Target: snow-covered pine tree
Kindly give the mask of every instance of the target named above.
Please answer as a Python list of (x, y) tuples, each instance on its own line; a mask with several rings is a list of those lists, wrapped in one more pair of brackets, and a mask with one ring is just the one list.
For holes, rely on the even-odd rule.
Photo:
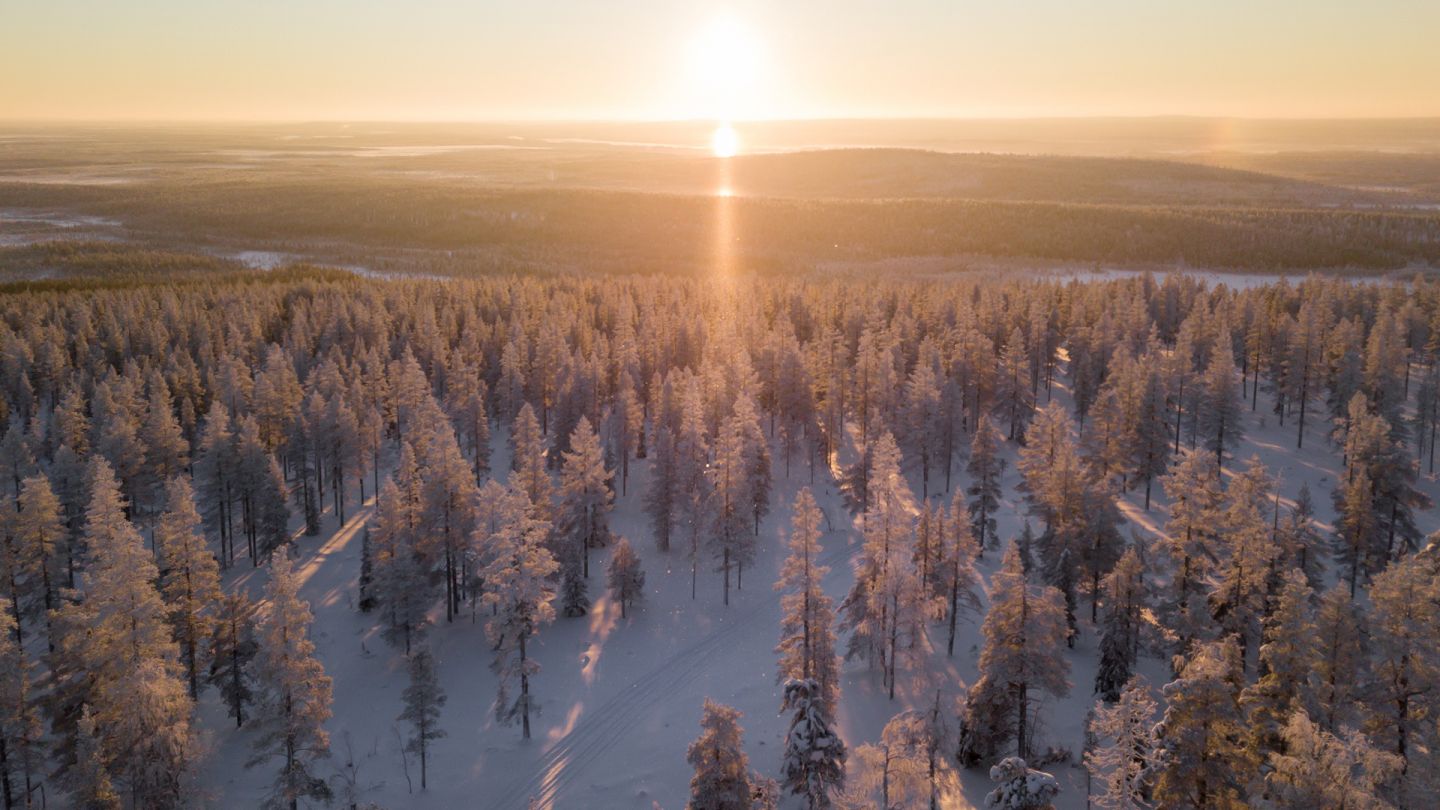
[(972, 532), (972, 526), (966, 511), (963, 491), (956, 489), (941, 531), (941, 555), (937, 563), (938, 572), (943, 582), (944, 597), (946, 601), (947, 641), (947, 656), (953, 656), (959, 613), (962, 609), (977, 613), (980, 607), (978, 578), (974, 568), (974, 560), (979, 556), (979, 548)]
[(1154, 730), (1154, 720), (1157, 704), (1150, 694), (1150, 688), (1143, 678), (1137, 676), (1128, 680), (1108, 706), (1104, 700), (1096, 703), (1091, 729), (1103, 744), (1086, 753), (1083, 764), (1100, 782), (1103, 791), (1093, 800), (1097, 806), (1111, 810), (1143, 810), (1150, 807), (1148, 782), (1151, 771), (1158, 763)]
[(792, 712), (782, 761), (781, 784), (790, 794), (804, 797), (809, 810), (825, 810), (832, 807), (831, 794), (844, 786), (846, 750), (838, 732), (832, 729), (822, 685), (813, 678), (789, 678), (784, 685), (784, 696), (781, 712)]
[(247, 708), (251, 705), (255, 697), (253, 690), (254, 682), (253, 663), (258, 651), (258, 643), (255, 637), (255, 606), (241, 591), (225, 593), (215, 605), (214, 626), (209, 644), (210, 660), (208, 682), (216, 688), (224, 701), (229, 715), (235, 719), (237, 728), (244, 726)]
[(1358, 588), (1385, 565), (1386, 560), (1383, 548), (1384, 538), (1376, 517), (1372, 484), (1367, 470), (1362, 467), (1354, 471), (1335, 493), (1337, 519), (1332, 554), (1353, 599)]
[(1342, 725), (1355, 726), (1357, 699), (1367, 681), (1368, 650), (1366, 641), (1369, 633), (1365, 617), (1350, 596), (1344, 583), (1337, 583), (1322, 594), (1314, 614), (1314, 642), (1318, 650), (1313, 666), (1306, 679), (1306, 691), (1310, 713), (1326, 732), (1336, 733)]
[(1008, 757), (991, 767), (990, 777), (998, 786), (985, 796), (985, 806), (997, 810), (1054, 810), (1053, 799), (1060, 793), (1059, 782), (1050, 774), (1030, 768), (1022, 757)]
[(1034, 392), (1030, 382), (1029, 359), (1026, 352), (1024, 338), (1017, 326), (1006, 342), (1000, 358), (999, 372), (996, 377), (995, 408), (996, 416), (1008, 426), (1007, 439), (1024, 445), (1026, 438), (1026, 431), (1034, 412), (1035, 401)]
[(919, 463), (922, 475), (922, 500), (928, 501), (932, 469), (942, 448), (943, 414), (939, 384), (934, 367), (930, 363), (918, 362), (906, 382), (904, 392), (904, 431), (905, 444)]
[(792, 509), (792, 525), (788, 540), (790, 552), (782, 566), (780, 577), (775, 586), (782, 594), (781, 639), (775, 650), (779, 656), (777, 681), (812, 679), (818, 683), (819, 691), (816, 696), (826, 717), (835, 717), (839, 693), (839, 673), (835, 647), (833, 602), (821, 586), (830, 569), (819, 562), (822, 515), (809, 488), (803, 488), (797, 496)]
[(620, 604), (623, 618), (627, 617), (629, 606), (644, 600), (645, 575), (639, 556), (633, 549), (628, 539), (621, 537), (616, 544), (607, 573), (609, 587), (615, 600)]
[(1000, 436), (987, 417), (981, 414), (972, 439), (970, 457), (967, 463), (967, 471), (971, 478), (971, 484), (966, 491), (971, 497), (968, 508), (977, 542), (982, 554), (986, 547), (999, 547), (995, 516), (998, 511), (1001, 492), (1001, 479), (1006, 461), (998, 456)]
[(260, 731), (254, 742), (254, 754), (247, 764), (251, 768), (279, 758), (281, 766), (266, 804), (296, 810), (301, 800), (327, 802), (332, 794), (329, 786), (314, 770), (317, 761), (329, 756), (329, 737), (323, 726), (331, 715), (331, 680), (316, 657), (314, 644), (308, 639), (312, 618), (308, 603), (299, 598), (300, 581), (287, 554), (281, 553), (272, 557), (264, 604), (257, 622), (258, 651), (255, 664), (256, 682), (259, 700), (252, 722)]
[(587, 593), (590, 549), (609, 544), (608, 514), (613, 507), (613, 493), (610, 487), (612, 473), (606, 466), (600, 442), (587, 417), (581, 416), (570, 438), (571, 449), (563, 454), (564, 461), (561, 472), (560, 502), (557, 508), (556, 556), (561, 561), (562, 579), (562, 613), (567, 616), (581, 616), (588, 612), (590, 602)]
[(1220, 519), (1221, 498), (1215, 468), (1205, 454), (1185, 450), (1161, 484), (1170, 502), (1170, 511), (1162, 541), (1173, 572), (1163, 612), (1169, 617), (1168, 625), (1177, 632), (1180, 652), (1187, 655), (1192, 641), (1209, 632), (1211, 620), (1209, 611), (1203, 600), (1206, 582), (1218, 556), (1216, 533)]
[(437, 407), (428, 407), (423, 421), (412, 431), (420, 437), (416, 448), (423, 481), (421, 486), (422, 502), (420, 531), (422, 555), (437, 569), (443, 581), (447, 623), (459, 613), (464, 583), (464, 551), (474, 531), (479, 493), (472, 470), (464, 458), (450, 421), (445, 419)]
[(511, 466), (513, 483), (525, 492), (543, 520), (550, 519), (552, 484), (547, 467), (545, 445), (539, 422), (529, 402), (525, 402), (520, 408), (511, 429)]
[(108, 463), (100, 456), (91, 460), (91, 501), (86, 513), (85, 543), (89, 558), (81, 601), (62, 607), (60, 624), (70, 629), (61, 634), (56, 653), (70, 662), (68, 670), (80, 702), (93, 706), (109, 771), (138, 802), (157, 807), (174, 807), (181, 801), (180, 787), (192, 762), (189, 716), (192, 706), (177, 675), (176, 651), (165, 618), (165, 605), (155, 587), (159, 575), (150, 552), (145, 549), (139, 533), (125, 517), (119, 485)]
[(166, 482), (165, 509), (154, 529), (154, 540), (162, 565), (160, 584), (162, 595), (169, 608), (172, 631), (180, 650), (180, 659), (185, 671), (191, 700), (198, 698), (201, 670), (208, 665), (209, 650), (206, 643), (212, 633), (214, 620), (212, 607), (222, 595), (217, 562), (207, 547), (190, 485), (186, 478), (178, 476)]
[(1244, 747), (1245, 721), (1238, 700), (1242, 678), (1238, 646), (1230, 642), (1210, 642), (1199, 645), (1176, 679), (1163, 688), (1166, 710), (1155, 731), (1160, 745), (1160, 762), (1153, 797), (1158, 806), (1199, 810), (1213, 808), (1240, 810), (1248, 805), (1245, 791), (1257, 774), (1258, 760)]
[(885, 683), (893, 700), (901, 656), (913, 665), (926, 646), (924, 623), (942, 603), (928, 594), (912, 564), (914, 537), (914, 496), (901, 470), (900, 452), (889, 432), (882, 432), (875, 443), (874, 462), (870, 485), (871, 503), (864, 515), (865, 548), (857, 565), (856, 583), (841, 606), (842, 628), (852, 632), (846, 658), (859, 657), (881, 665)]
[(45, 475), (33, 475), (22, 480), (19, 498), (9, 528), (9, 545), (14, 550), (7, 568), (13, 565), (16, 570), (8, 571), (12, 596), (19, 596), (23, 593), (26, 598), (20, 600), (19, 616), (33, 619), (48, 618), (49, 611), (58, 607), (58, 587), (63, 581), (63, 561), (58, 549), (67, 541), (61, 505)]
[(409, 682), (402, 696), (404, 708), (397, 719), (407, 722), (411, 727), (411, 734), (406, 743), (406, 751), (419, 755), (422, 790), (428, 789), (427, 772), (428, 754), (431, 742), (446, 737), (446, 732), (438, 726), (441, 712), (448, 698), (439, 684), (433, 656), (428, 646), (422, 646), (411, 655), (408, 668)]
[[(512, 487), (505, 491), (502, 501), (494, 506), (499, 518), (494, 522), (495, 530), (481, 541), (490, 555), (482, 573), (487, 586), (480, 600), (493, 611), (485, 627), (487, 637), (495, 647), (495, 659), (492, 668), (498, 676), (498, 690), (495, 707), (497, 721), (509, 725), (520, 719), (524, 738), (529, 739), (531, 709), (537, 708), (530, 695), (530, 680), (539, 670), (539, 664), (528, 657), (527, 644), (543, 624), (553, 621), (555, 592), (551, 579), (560, 567), (544, 544), (551, 528), (539, 518), (525, 489)], [(518, 684), (518, 694), (512, 700), (511, 693)]]
[(1029, 585), (1018, 553), (1012, 544), (1007, 550), (1000, 570), (991, 578), (991, 604), (982, 628), (984, 638), (979, 663), (980, 677), (967, 698), (961, 729), (960, 752), (961, 762), (974, 763), (998, 753), (1012, 739), (1019, 756), (1031, 753), (1036, 693), (1044, 692), (1059, 698), (1069, 693), (1069, 664), (1062, 651), (1067, 633), (1061, 594), (1054, 587)]
[(1234, 357), (1228, 346), (1220, 346), (1212, 354), (1211, 361), (1201, 381), (1202, 397), (1199, 414), (1199, 430), (1204, 448), (1215, 455), (1217, 466), (1223, 466), (1225, 452), (1237, 448), (1243, 435), (1239, 395), (1235, 382), (1235, 370)]
[(1220, 517), (1220, 536), (1224, 549), (1220, 560), (1211, 577), (1209, 598), (1213, 615), (1226, 632), (1238, 639), (1243, 670), (1246, 653), (1259, 638), (1261, 621), (1267, 606), (1270, 582), (1279, 553), (1271, 520), (1265, 518), (1271, 508), (1273, 483), (1258, 456), (1252, 458), (1241, 472), (1233, 476), (1226, 494), (1229, 502)]
[(711, 553), (718, 559), (724, 581), (723, 602), (728, 607), (732, 568), (741, 567), (754, 556), (755, 542), (750, 526), (749, 477), (747, 467), (746, 425), (738, 414), (733, 414), (723, 422), (714, 447), (714, 458), (707, 470), (708, 488), (712, 502), (710, 536)]
[(1283, 729), (1283, 749), (1270, 754), (1270, 768), (1265, 777), (1269, 800), (1266, 806), (1282, 810), (1310, 810), (1314, 808), (1345, 808), (1349, 810), (1386, 810), (1395, 806), (1386, 797), (1386, 787), (1400, 770), (1403, 762), (1399, 756), (1377, 750), (1362, 733), (1347, 728), (1339, 738), (1321, 728), (1301, 709), (1294, 712)]
[(1367, 724), (1377, 745), (1403, 759), (1397, 796), (1402, 806), (1420, 806), (1426, 803), (1428, 760), (1435, 748), (1436, 724), (1429, 719), (1440, 697), (1440, 650), (1433, 641), (1440, 635), (1440, 584), (1422, 559), (1412, 556), (1394, 563), (1375, 576), (1370, 592), (1371, 603), (1369, 639), (1373, 649), (1372, 680), (1366, 692)]
[[(764, 435), (754, 401), (743, 390), (735, 399), (732, 416), (738, 427), (743, 449), (744, 491), (744, 500), (752, 523), (752, 532), (758, 536), (761, 522), (769, 512), (772, 478), (769, 444)], [(743, 586), (743, 567), (748, 558), (740, 561), (738, 575), (739, 584)]]
[(202, 425), (195, 453), (193, 475), (206, 530), (218, 539), (220, 546), (220, 563), (227, 568), (234, 563), (234, 510), (235, 475), (238, 464), (230, 412), (221, 401), (215, 400), (211, 405)]
[(1294, 506), (1288, 510), (1279, 532), (1282, 555), (1278, 563), (1285, 568), (1296, 568), (1302, 571), (1312, 589), (1319, 590), (1323, 585), (1324, 572), (1322, 539), (1315, 526), (1314, 503), (1308, 485), (1303, 483), (1296, 495)]
[(1108, 704), (1120, 699), (1121, 691), (1130, 680), (1140, 645), (1143, 612), (1147, 606), (1144, 568), (1136, 549), (1131, 546), (1103, 581), (1102, 587), (1105, 597), (1104, 629), (1100, 645), (1101, 657), (1095, 680), (1095, 692)]
[(79, 714), (75, 747), (76, 757), (75, 765), (69, 770), (66, 782), (72, 803), (77, 810), (120, 810), (123, 806), (110, 778), (95, 721), (88, 705), (82, 705)]
[(1315, 627), (1310, 614), (1310, 601), (1315, 596), (1304, 576), (1297, 568), (1285, 574), (1268, 616), (1264, 619), (1263, 642), (1259, 650), (1260, 678), (1242, 692), (1240, 702), (1248, 717), (1248, 731), (1253, 741), (1252, 746), (1262, 753), (1283, 750), (1283, 732), (1288, 719), (1296, 710), (1302, 710), (1302, 690), (1309, 675), (1314, 670), (1318, 653)]
[(428, 624), (428, 610), (433, 600), (433, 580), (430, 575), (431, 567), (424, 558), (421, 535), (424, 524), (422, 483), (412, 445), (405, 440), (402, 444), (399, 465), (391, 479), (385, 483), (380, 492), (373, 521), (373, 560), (377, 600), (384, 609), (388, 621), (385, 636), (390, 643), (402, 646), (408, 656), (414, 640), (423, 635)]
[(32, 695), (31, 666), (16, 638), (15, 621), (9, 613), (0, 610), (0, 798), (7, 809), (30, 806), (45, 769), (44, 734)]
[(687, 810), (759, 810), (773, 808), (775, 785), (749, 770), (748, 759), (742, 748), (742, 730), (739, 724), (740, 712), (734, 708), (716, 703), (707, 698), (704, 704), (701, 722), (702, 733), (687, 749), (686, 761), (695, 769), (690, 784), (690, 798), (686, 806)]

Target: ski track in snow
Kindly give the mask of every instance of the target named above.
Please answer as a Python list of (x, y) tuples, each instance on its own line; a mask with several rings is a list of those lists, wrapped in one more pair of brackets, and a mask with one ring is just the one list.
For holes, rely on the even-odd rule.
[[(582, 716), (571, 731), (547, 749), (538, 761), (535, 773), (512, 784), (497, 803), (497, 807), (525, 810), (533, 797), (542, 808), (553, 808), (556, 797), (600, 753), (607, 750), (640, 721), (641, 709), (651, 704), (654, 695), (668, 693), (693, 681), (711, 663), (709, 657), (723, 647), (730, 637), (756, 619), (777, 609), (783, 594), (776, 592), (722, 628), (676, 652), (594, 711)], [(835, 570), (837, 563), (848, 561), (855, 552), (845, 534), (840, 534), (845, 545), (822, 554), (818, 562)]]

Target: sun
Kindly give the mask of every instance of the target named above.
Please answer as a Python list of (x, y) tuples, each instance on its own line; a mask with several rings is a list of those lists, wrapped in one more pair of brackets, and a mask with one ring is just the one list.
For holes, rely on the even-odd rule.
[(711, 149), (714, 157), (725, 158), (734, 157), (739, 151), (740, 144), (738, 135), (735, 129), (728, 123), (722, 123), (713, 131), (711, 139)]

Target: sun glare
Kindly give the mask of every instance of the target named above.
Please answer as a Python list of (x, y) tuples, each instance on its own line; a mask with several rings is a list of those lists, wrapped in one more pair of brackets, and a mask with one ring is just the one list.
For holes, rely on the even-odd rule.
[(689, 51), (689, 89), (694, 107), (700, 114), (722, 120), (732, 119), (756, 108), (758, 98), (762, 93), (761, 80), (764, 73), (764, 54), (760, 42), (746, 26), (731, 17), (716, 17), (691, 40)]
[(712, 152), (716, 157), (725, 158), (733, 157), (738, 153), (740, 145), (738, 134), (729, 123), (720, 125), (712, 132), (711, 143)]

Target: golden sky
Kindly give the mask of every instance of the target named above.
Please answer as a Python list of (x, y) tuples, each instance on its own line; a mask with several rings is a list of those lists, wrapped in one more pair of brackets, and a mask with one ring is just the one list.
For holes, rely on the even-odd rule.
[(1440, 0), (988, 0), (779, 0), (714, 4), (632, 0), (0, 0), (0, 119), (370, 119), (470, 120), (1150, 115), (1178, 114), (1265, 117), (1440, 116)]

